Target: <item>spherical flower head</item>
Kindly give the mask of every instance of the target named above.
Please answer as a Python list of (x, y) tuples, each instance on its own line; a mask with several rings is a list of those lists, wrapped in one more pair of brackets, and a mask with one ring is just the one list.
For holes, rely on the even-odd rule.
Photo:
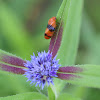
[(42, 90), (43, 89), (46, 82), (47, 81), (49, 87), (50, 83), (54, 84), (53, 83), (53, 77), (57, 77), (56, 72), (57, 74), (57, 70), (58, 70), (60, 65), (58, 64), (59, 60), (56, 60), (56, 55), (53, 59), (52, 57), (52, 53), (48, 52), (46, 54), (45, 50), (44, 52), (38, 52), (38, 54), (37, 58), (33, 52), (33, 56), (31, 56), (31, 61), (27, 61), (24, 65), (28, 68), (23, 70), (25, 70), (25, 74), (28, 79), (27, 81), (31, 81), (31, 84), (36, 84), (37, 87), (37, 85), (42, 86)]

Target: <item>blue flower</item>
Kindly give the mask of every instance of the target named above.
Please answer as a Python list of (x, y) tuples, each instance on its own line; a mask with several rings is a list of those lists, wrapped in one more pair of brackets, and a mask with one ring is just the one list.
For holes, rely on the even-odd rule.
[(31, 81), (31, 84), (36, 84), (37, 87), (37, 85), (42, 86), (42, 90), (43, 89), (46, 82), (47, 81), (49, 87), (50, 83), (54, 84), (53, 83), (53, 77), (57, 77), (56, 72), (57, 74), (57, 70), (58, 70), (60, 65), (58, 64), (59, 60), (56, 60), (56, 55), (53, 59), (52, 57), (52, 53), (48, 52), (46, 54), (45, 50), (44, 52), (38, 52), (38, 54), (37, 58), (33, 52), (33, 56), (31, 56), (31, 61), (27, 61), (24, 65), (28, 68), (23, 70), (25, 70), (25, 74), (28, 79), (27, 81)]

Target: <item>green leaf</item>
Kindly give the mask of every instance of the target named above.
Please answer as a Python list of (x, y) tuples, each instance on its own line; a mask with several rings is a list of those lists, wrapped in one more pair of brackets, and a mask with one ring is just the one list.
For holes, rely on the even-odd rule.
[[(2, 55), (13, 56), (18, 57), (14, 55), (13, 54), (0, 49), (0, 58), (1, 58)], [(0, 59), (0, 60), (1, 60), (2, 59)]]
[(6, 52), (0, 49), (0, 62), (2, 62), (13, 65), (17, 66), (24, 67), (24, 63), (27, 62), (21, 58), (14, 55), (8, 52)]
[[(71, 65), (75, 63), (75, 59), (77, 52), (78, 44), (79, 40), (80, 26), (82, 11), (83, 4), (83, 0), (77, 0), (77, 2), (74, 0), (63, 0), (62, 4), (58, 12), (57, 17), (57, 22), (58, 22), (61, 24), (58, 26), (62, 25), (63, 29), (62, 38), (61, 45), (58, 51), (57, 56), (58, 54), (57, 58), (60, 59), (60, 64), (63, 66), (69, 65), (70, 64)], [(64, 87), (66, 83), (60, 80), (55, 80), (55, 84), (54, 86), (56, 87), (52, 87), (53, 91), (54, 91), (56, 96), (57, 96)]]
[(36, 88), (35, 85), (32, 85), (31, 87), (30, 82), (26, 82), (27, 80), (27, 78), (26, 77), (22, 75), (14, 74), (8, 72), (2, 71), (0, 71), (0, 77), (1, 75), (0, 80), (0, 97), (5, 96), (11, 95), (12, 93), (15, 94), (23, 93), (30, 92), (34, 92), (32, 91), (36, 92), (39, 90), (36, 90), (40, 87)]
[(80, 78), (76, 78), (72, 80), (67, 80), (67, 82), (73, 84), (81, 86), (88, 87), (100, 88), (100, 75), (99, 77), (97, 76), (87, 75), (83, 75), (79, 74), (77, 75), (81, 77)]
[(77, 52), (78, 44), (79, 40), (80, 26), (81, 18), (82, 10), (83, 0), (77, 0), (77, 2), (74, 0), (64, 0), (66, 4), (63, 11), (62, 10), (63, 14), (61, 17), (61, 21), (63, 22), (63, 32), (61, 45), (58, 52), (58, 56), (56, 57), (60, 58), (60, 62), (62, 66), (65, 66), (70, 64), (71, 65), (75, 63), (75, 59)]
[(0, 100), (47, 100), (47, 97), (44, 95), (37, 92), (27, 92), (29, 93), (24, 93), (11, 96), (5, 97), (1, 97)]
[(51, 87), (49, 85), (48, 90), (48, 94), (49, 100), (55, 100), (55, 95)]
[[(19, 57), (16, 56), (10, 53), (6, 52), (2, 50), (0, 50), (0, 70), (2, 70), (10, 72), (17, 74), (24, 74), (25, 71), (22, 69), (24, 67), (24, 63), (27, 61), (25, 61)], [(21, 67), (22, 67), (22, 68), (21, 69)]]
[(81, 86), (87, 87), (100, 88), (100, 65), (79, 65), (75, 66), (75, 67), (83, 69), (81, 71), (73, 73), (60, 73), (63, 75), (57, 76), (61, 79), (66, 79), (68, 83), (69, 83)]
[(62, 94), (61, 93), (57, 99), (58, 100), (82, 100), (72, 95), (65, 93)]
[[(75, 84), (80, 85), (88, 87), (100, 88), (100, 65), (80, 65), (82, 66), (79, 66), (83, 68), (83, 72), (82, 72), (76, 75), (79, 75), (81, 78), (73, 80), (75, 81), (71, 83)], [(76, 83), (76, 81), (77, 81), (77, 82)]]

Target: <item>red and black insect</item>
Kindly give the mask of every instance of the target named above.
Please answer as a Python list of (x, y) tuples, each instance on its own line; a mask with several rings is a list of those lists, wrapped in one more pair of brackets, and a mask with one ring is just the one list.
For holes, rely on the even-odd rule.
[(49, 19), (47, 27), (45, 31), (44, 37), (46, 38), (44, 39), (50, 39), (53, 35), (55, 31), (56, 25), (56, 17), (53, 17)]

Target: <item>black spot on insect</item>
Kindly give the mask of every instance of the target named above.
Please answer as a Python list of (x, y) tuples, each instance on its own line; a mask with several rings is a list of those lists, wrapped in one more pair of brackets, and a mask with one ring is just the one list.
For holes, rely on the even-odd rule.
[(49, 36), (45, 33), (44, 35), (50, 38), (52, 37), (50, 36)]
[(55, 31), (55, 28), (53, 26), (48, 24), (47, 27), (51, 32)]

